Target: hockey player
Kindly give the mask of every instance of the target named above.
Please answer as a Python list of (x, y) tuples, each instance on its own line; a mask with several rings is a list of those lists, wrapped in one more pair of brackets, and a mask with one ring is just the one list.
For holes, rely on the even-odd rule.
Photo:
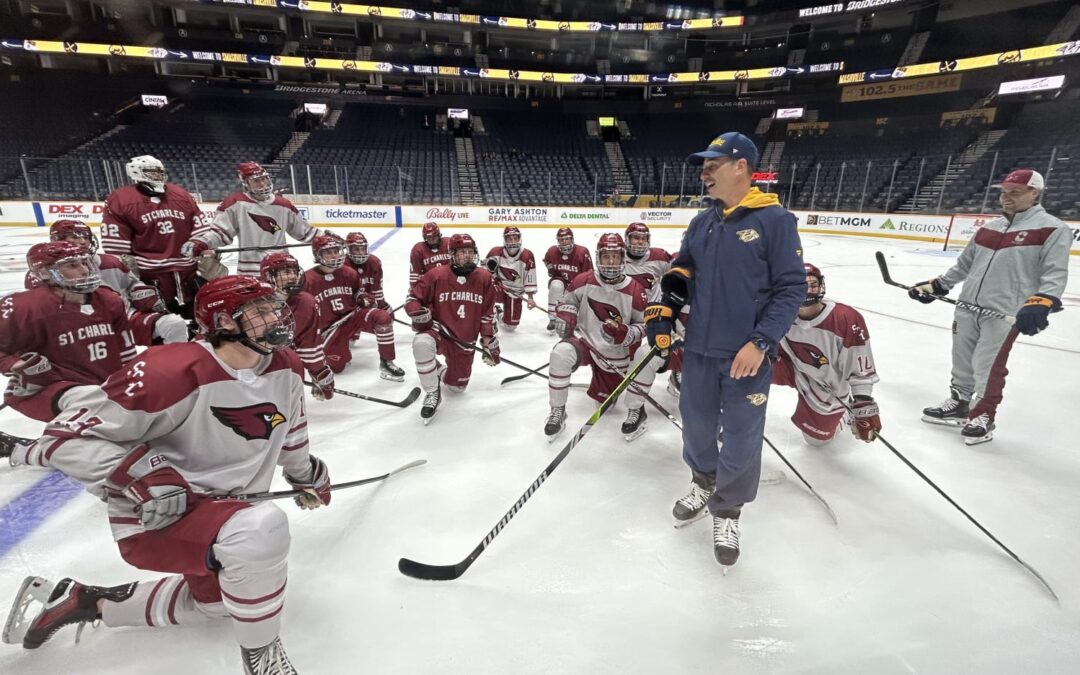
[(510, 331), (514, 331), (521, 321), (523, 300), (530, 309), (537, 306), (534, 299), (536, 291), (536, 265), (533, 253), (529, 250), (522, 247), (522, 238), (520, 229), (515, 226), (507, 226), (503, 232), (504, 246), (491, 248), (486, 258), (488, 270), (492, 273), (497, 287), (497, 296), (496, 303), (502, 307), (499, 317), (500, 324)]
[(410, 254), (409, 285), (410, 289), (426, 272), (438, 266), (450, 264), (450, 257), (449, 238), (443, 237), (436, 222), (427, 222), (422, 229), (422, 241), (415, 243)]
[[(300, 359), (288, 347), (292, 331), (288, 310), (267, 284), (249, 276), (223, 276), (202, 287), (195, 300), (196, 319), (207, 341), (162, 346), (147, 352), (100, 386), (80, 390), (34, 444), (21, 447), (12, 460), (55, 468), (85, 484), (89, 492), (107, 501), (109, 522), (122, 558), (134, 567), (172, 574), (158, 579), (108, 587), (89, 586), (66, 577), (54, 585), (38, 576), (26, 579), (8, 620), (5, 640), (18, 640), (28, 649), (38, 648), (63, 626), (101, 621), (109, 627), (182, 625), (213, 619), (230, 619), (246, 675), (294, 674), (279, 637), (284, 603), (290, 541), (288, 518), (272, 501), (250, 502), (228, 499), (228, 495), (267, 491), (276, 466), (282, 466), (285, 480), (303, 493), (295, 499), (300, 508), (316, 508), (331, 503), (330, 480), (326, 464), (309, 453)], [(26, 613), (35, 598), (45, 605), (33, 618)]]
[[(644, 335), (643, 314), (646, 304), (646, 293), (640, 284), (625, 273), (625, 245), (619, 233), (605, 233), (599, 238), (596, 251), (596, 269), (581, 273), (574, 278), (557, 308), (554, 321), (560, 340), (552, 350), (550, 360), (549, 401), (551, 409), (545, 425), (545, 435), (552, 441), (565, 427), (565, 410), (571, 374), (581, 365), (592, 365), (592, 375), (588, 395), (596, 401), (603, 401), (624, 376), (593, 355), (593, 348), (619, 371), (625, 372), (632, 364), (633, 356)], [(627, 416), (621, 429), (626, 441), (632, 441), (646, 431), (646, 413), (641, 392), (648, 393), (661, 362), (654, 358), (635, 379), (636, 385), (626, 391)]]
[[(626, 274), (636, 280), (645, 290), (650, 303), (660, 300), (659, 280), (670, 268), (672, 256), (663, 249), (651, 246), (651, 234), (647, 225), (642, 222), (633, 222), (625, 230), (626, 251)], [(667, 390), (674, 396), (679, 396), (682, 358), (682, 347), (674, 348), (662, 370), (669, 372)], [(681, 316), (680, 328), (685, 325), (689, 308), (684, 306)]]
[(992, 441), (997, 407), (1002, 401), (1009, 354), (1018, 334), (1033, 335), (1048, 327), (1048, 314), (1062, 310), (1061, 298), (1067, 283), (1072, 230), (1038, 204), (1046, 181), (1032, 169), (1017, 169), (1008, 174), (999, 186), (1003, 216), (984, 224), (969, 241), (953, 266), (941, 276), (915, 285), (908, 295), (926, 304), (962, 283), (961, 300), (1016, 317), (1015, 327), (996, 317), (981, 316), (957, 306), (953, 324), (951, 396), (939, 405), (923, 409), (923, 422), (960, 426), (966, 444), (971, 445)]
[(313, 296), (302, 288), (303, 272), (297, 260), (289, 254), (280, 251), (269, 253), (260, 264), (260, 278), (275, 288), (275, 297), (289, 306), (294, 322), (293, 347), (310, 376), (313, 385), (311, 390), (312, 396), (318, 400), (329, 400), (334, 396), (335, 375), (326, 362), (319, 325), (319, 310)]
[(75, 396), (80, 385), (98, 385), (135, 356), (135, 348), (130, 334), (124, 302), (118, 294), (109, 288), (101, 288), (97, 267), (92, 257), (76, 244), (60, 241), (34, 244), (26, 255), (31, 274), (40, 282), (37, 287), (7, 296), (0, 303), (0, 371), (10, 378), (4, 396), (4, 402), (28, 417), (47, 423)]
[(180, 251), (204, 218), (201, 209), (190, 194), (179, 186), (167, 182), (167, 173), (161, 162), (152, 156), (140, 156), (131, 159), (126, 166), (128, 177), (136, 183), (118, 188), (106, 197), (101, 228), (101, 241), (104, 252), (119, 256), (141, 280), (156, 287), (169, 310), (190, 319), (192, 315), (191, 303), (198, 286), (196, 261)]
[(379, 370), (381, 378), (399, 382), (404, 380), (404, 371), (393, 362), (396, 356), (392, 316), (387, 310), (381, 309), (373, 296), (365, 292), (358, 272), (346, 264), (345, 242), (336, 234), (319, 234), (312, 241), (312, 251), (316, 267), (305, 272), (303, 287), (313, 296), (318, 307), (319, 329), (327, 362), (334, 373), (340, 373), (352, 359), (350, 344), (352, 337), (361, 331), (375, 334), (380, 359)]
[(878, 381), (865, 320), (859, 312), (850, 306), (825, 298), (826, 289), (823, 275), (816, 266), (806, 263), (805, 267), (808, 290), (795, 322), (779, 344), (779, 357), (772, 370), (772, 384), (793, 387), (798, 391), (798, 404), (791, 420), (800, 430), (807, 445), (820, 446), (832, 440), (846, 412), (840, 401), (849, 402), (854, 415), (850, 431), (861, 441), (872, 442), (881, 428), (878, 406), (872, 396), (873, 385)]
[[(118, 256), (97, 252), (97, 240), (89, 226), (78, 220), (63, 219), (54, 222), (50, 227), (50, 241), (67, 241), (81, 247), (90, 257), (98, 267), (101, 284), (117, 292), (125, 300), (128, 310), (128, 321), (135, 344), (147, 346), (157, 343), (184, 342), (189, 339), (188, 324), (178, 315), (169, 313), (161, 299), (156, 288), (141, 281), (128, 268)], [(28, 271), (25, 282), (26, 288), (33, 288), (41, 283), (37, 276)]]
[(547, 269), (549, 278), (548, 287), (548, 307), (549, 321), (546, 328), (550, 333), (555, 330), (555, 315), (556, 309), (568, 287), (577, 275), (592, 270), (593, 266), (587, 247), (575, 244), (572, 230), (566, 226), (558, 230), (556, 236), (557, 244), (549, 248), (544, 257), (543, 261)]
[[(421, 385), (426, 393), (420, 413), (426, 425), (436, 413), (441, 402), (441, 385), (445, 384), (450, 391), (463, 392), (469, 382), (475, 352), (454, 342), (473, 344), (479, 335), (485, 364), (492, 366), (499, 364), (500, 348), (496, 334), (494, 305), (496, 293), (491, 274), (485, 269), (477, 269), (478, 253), (474, 239), (469, 234), (455, 234), (450, 239), (451, 261), (449, 266), (439, 266), (425, 273), (412, 288), (405, 306), (414, 330), (413, 352)], [(436, 360), (439, 353), (446, 358), (446, 366)]]
[(368, 252), (368, 242), (364, 234), (360, 232), (353, 232), (348, 234), (345, 240), (347, 251), (347, 260), (346, 264), (356, 270), (360, 278), (361, 292), (373, 298), (377, 307), (389, 312), (393, 310), (385, 299), (383, 287), (383, 268), (380, 258)]
[(218, 206), (213, 221), (197, 229), (183, 248), (184, 255), (198, 258), (208, 251), (224, 247), (236, 240), (240, 248), (261, 248), (269, 250), (243, 250), (239, 252), (237, 273), (258, 277), (262, 258), (271, 252), (272, 247), (286, 245), (286, 234), (301, 242), (308, 242), (318, 233), (288, 199), (274, 192), (272, 179), (262, 166), (255, 162), (244, 162), (239, 165), (237, 176), (243, 189), (228, 196)]

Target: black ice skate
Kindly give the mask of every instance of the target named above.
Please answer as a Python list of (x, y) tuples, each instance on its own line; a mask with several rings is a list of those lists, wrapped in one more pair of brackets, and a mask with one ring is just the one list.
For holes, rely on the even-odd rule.
[(720, 512), (713, 516), (713, 533), (714, 555), (718, 563), (724, 567), (724, 572), (726, 575), (726, 568), (733, 566), (739, 558), (739, 538), (740, 534), (739, 525), (739, 510), (730, 510)]
[(297, 671), (291, 664), (279, 638), (275, 638), (273, 642), (263, 647), (254, 649), (241, 648), (241, 654), (245, 675), (297, 675)]
[(548, 417), (544, 428), (544, 432), (549, 442), (553, 442), (558, 435), (562, 432), (565, 427), (565, 406), (552, 407)]
[[(41, 577), (27, 577), (17, 595), (4, 628), (3, 642), (15, 644), (21, 643), (25, 649), (37, 649), (65, 625), (78, 624), (76, 635), (77, 642), (86, 623), (100, 620), (97, 606), (99, 600), (104, 599), (119, 602), (130, 598), (135, 588), (135, 583), (110, 588), (82, 585), (69, 578), (63, 579), (55, 585)], [(26, 621), (26, 613), (34, 601), (43, 603), (42, 609), (32, 621)]]
[(707, 514), (706, 505), (713, 493), (715, 485), (715, 480), (713, 476), (692, 470), (692, 481), (689, 493), (675, 502), (672, 512), (676, 528), (682, 528)]
[(966, 424), (969, 412), (969, 402), (960, 398), (959, 394), (955, 389), (951, 389), (951, 396), (938, 406), (925, 408), (923, 412), (922, 421), (933, 424), (956, 426)]
[(441, 384), (435, 391), (429, 392), (425, 395), (420, 412), (420, 415), (426, 426), (435, 415), (441, 402)]
[(0, 459), (10, 458), (16, 447), (22, 445), (31, 445), (34, 441), (31, 439), (19, 437), (0, 432)]
[(991, 441), (993, 438), (993, 433), (995, 426), (994, 422), (988, 414), (984, 413), (967, 421), (961, 432), (967, 445), (975, 445)]
[(673, 396), (677, 398), (681, 396), (681, 372), (671, 372), (667, 384), (667, 391)]
[(404, 381), (405, 372), (391, 360), (380, 359), (380, 364), (379, 369), (381, 378), (387, 380), (398, 382)]
[(636, 439), (646, 431), (647, 427), (646, 423), (647, 415), (643, 405), (636, 408), (628, 410), (627, 418), (620, 427), (626, 441), (630, 442)]

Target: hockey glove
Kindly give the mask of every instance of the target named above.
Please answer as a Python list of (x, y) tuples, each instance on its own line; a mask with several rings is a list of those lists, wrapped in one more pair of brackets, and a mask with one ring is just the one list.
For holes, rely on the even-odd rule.
[(618, 346), (623, 346), (629, 334), (629, 326), (623, 323), (610, 319), (603, 323), (602, 328), (602, 334), (604, 339), (611, 344)]
[(172, 467), (164, 455), (158, 454), (143, 443), (129, 453), (109, 475), (105, 482), (107, 488), (121, 494), (134, 505), (144, 528), (148, 530), (158, 530), (172, 525), (186, 514), (190, 502), (194, 503), (194, 496), (188, 483), (181, 474)]
[(303, 480), (292, 477), (283, 471), (283, 477), (295, 489), (304, 490), (303, 494), (297, 495), (294, 499), (295, 503), (302, 509), (314, 509), (330, 504), (331, 498), (331, 484), (327, 466), (323, 461), (314, 456), (309, 456), (310, 464), (309, 476)]
[(689, 284), (693, 272), (687, 267), (673, 267), (660, 278), (660, 285), (664, 303), (678, 311), (689, 302), (690, 296)]
[(311, 393), (314, 398), (319, 401), (329, 400), (333, 398), (335, 381), (333, 372), (328, 366), (317, 374), (312, 374), (312, 384)]
[(650, 347), (656, 347), (662, 357), (666, 357), (671, 347), (674, 328), (674, 313), (671, 308), (664, 304), (656, 303), (646, 307), (644, 314), (647, 338)]
[(501, 361), (500, 355), (501, 351), (497, 336), (493, 336), (487, 337), (481, 337), (481, 347), (483, 348), (482, 357), (485, 364), (489, 366), (493, 366), (498, 365)]
[(128, 270), (138, 278), (140, 271), (137, 260), (133, 254), (121, 254), (119, 257)]
[(877, 404), (870, 396), (856, 396), (852, 408), (853, 415), (852, 432), (858, 439), (869, 443), (876, 439), (882, 427), (879, 415), (879, 409)]
[(909, 297), (925, 304), (929, 304), (938, 298), (934, 296), (946, 296), (949, 291), (936, 278), (919, 283), (910, 288), (908, 293)]
[(1034, 335), (1048, 327), (1048, 315), (1052, 312), (1061, 311), (1062, 307), (1060, 299), (1046, 294), (1035, 294), (1027, 299), (1022, 307), (1016, 314), (1015, 326), (1020, 333), (1030, 336)]
[(433, 318), (430, 309), (422, 306), (420, 310), (409, 314), (412, 324), (412, 329), (418, 333), (431, 330), (433, 326)]
[(494, 257), (490, 257), (485, 260), (485, 265), (487, 269), (490, 273), (494, 275), (498, 269), (498, 259)]
[(562, 305), (557, 308), (554, 317), (554, 329), (556, 333), (560, 338), (565, 339), (572, 337), (576, 329), (577, 318), (576, 309), (571, 305)]
[(31, 387), (43, 387), (61, 379), (59, 375), (55, 372), (49, 359), (45, 356), (35, 352), (28, 352), (20, 356), (20, 360), (11, 366), (11, 375), (16, 379), (17, 387), (21, 389), (27, 389)]
[(129, 300), (133, 308), (138, 311), (146, 313), (157, 313), (164, 314), (168, 311), (156, 288), (147, 284), (141, 283), (131, 285), (128, 295)]
[(230, 274), (228, 268), (222, 264), (216, 254), (201, 255), (197, 259), (197, 271), (200, 276), (208, 281)]
[(196, 258), (202, 256), (203, 253), (210, 250), (208, 245), (203, 241), (197, 239), (193, 239), (186, 242), (181, 246), (180, 254), (190, 258)]
[(374, 297), (370, 294), (359, 290), (354, 297), (354, 299), (358, 307), (365, 309), (370, 308), (377, 307), (378, 304)]

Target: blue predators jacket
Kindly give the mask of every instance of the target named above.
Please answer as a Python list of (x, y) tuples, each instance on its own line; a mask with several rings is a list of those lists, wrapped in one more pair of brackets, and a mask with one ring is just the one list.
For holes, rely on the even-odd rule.
[(697, 215), (689, 225), (673, 267), (686, 267), (691, 271), (689, 303), (692, 307), (686, 331), (684, 348), (692, 352), (712, 357), (732, 357), (750, 340), (764, 337), (772, 346), (771, 353), (775, 358), (775, 348), (792, 324), (805, 297), (807, 288), (796, 218), (779, 204), (776, 196), (753, 188), (736, 207), (725, 209), (715, 206)]

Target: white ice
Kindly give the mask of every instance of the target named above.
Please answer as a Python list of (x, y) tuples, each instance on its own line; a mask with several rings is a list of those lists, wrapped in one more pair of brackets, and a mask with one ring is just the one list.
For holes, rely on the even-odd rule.
[[(880, 280), (872, 253), (886, 251), (895, 278), (913, 283), (944, 271), (954, 259), (930, 244), (804, 235), (805, 259), (822, 267), (830, 296), (865, 312), (882, 381), (875, 389), (887, 439), (1018, 555), (1041, 572), (1062, 598), (1056, 605), (1036, 581), (880, 443), (865, 445), (846, 433), (824, 449), (808, 448), (789, 420), (796, 399), (791, 389), (773, 388), (766, 434), (837, 512), (838, 527), (789, 470), (786, 482), (761, 488), (757, 501), (744, 508), (741, 561), (724, 577), (713, 559), (708, 519), (676, 531), (669, 512), (689, 484), (678, 431), (650, 408), (647, 434), (628, 445), (617, 431), (625, 410), (616, 406), (572, 453), (464, 576), (453, 582), (417, 581), (397, 573), (399, 556), (440, 564), (458, 562), (488, 532), (595, 408), (581, 389), (570, 392), (568, 429), (554, 445), (544, 442), (547, 386), (535, 376), (500, 388), (500, 379), (519, 373), (507, 364), (488, 369), (477, 359), (468, 392), (447, 397), (431, 426), (421, 426), (418, 403), (402, 411), (341, 396), (309, 406), (313, 451), (327, 461), (338, 482), (374, 475), (421, 457), (430, 462), (379, 485), (335, 493), (331, 507), (302, 513), (287, 501), (293, 539), (282, 640), (299, 671), (308, 675), (366, 673), (516, 674), (791, 673), (1080, 673), (1080, 489), (1080, 463), (1071, 416), (1080, 410), (1080, 261), (1073, 259), (1065, 312), (1052, 316), (1048, 331), (1016, 342), (994, 442), (969, 448), (954, 430), (922, 424), (919, 410), (948, 396), (951, 306), (918, 304)], [(22, 675), (240, 673), (237, 649), (226, 623), (167, 629), (86, 629), (78, 646), (69, 627), (35, 652), (0, 644), (0, 672)], [(126, 566), (111, 540), (102, 504), (83, 492), (0, 560), (0, 604), (5, 606), (26, 574), (108, 585), (158, 576)], [(402, 398), (416, 383), (408, 328), (397, 326), (398, 360), (409, 373), (404, 385), (378, 380), (374, 339), (365, 335), (338, 387), (388, 398)], [(536, 367), (546, 362), (552, 342), (540, 312), (527, 312), (520, 330), (500, 333), (504, 356)], [(377, 249), (386, 269), (387, 298), (396, 306), (404, 301), (408, 253), (419, 231), (405, 228)], [(0, 506), (43, 477), (42, 470), (0, 468)], [(0, 258), (23, 252), (43, 231), (11, 229), (0, 234)], [(4, 409), (0, 429), (32, 437), (41, 426)], [(555, 237), (552, 229), (527, 229), (523, 243), (540, 257)], [(0, 289), (21, 285), (21, 263), (4, 260)], [(501, 237), (498, 229), (473, 230), (483, 253)], [(681, 232), (657, 229), (653, 244), (675, 249)], [(653, 392), (661, 404), (677, 410), (660, 374)], [(578, 229), (578, 241), (592, 247), (599, 230)], [(766, 447), (764, 469), (785, 468)], [(388, 232), (369, 229), (370, 242)]]

